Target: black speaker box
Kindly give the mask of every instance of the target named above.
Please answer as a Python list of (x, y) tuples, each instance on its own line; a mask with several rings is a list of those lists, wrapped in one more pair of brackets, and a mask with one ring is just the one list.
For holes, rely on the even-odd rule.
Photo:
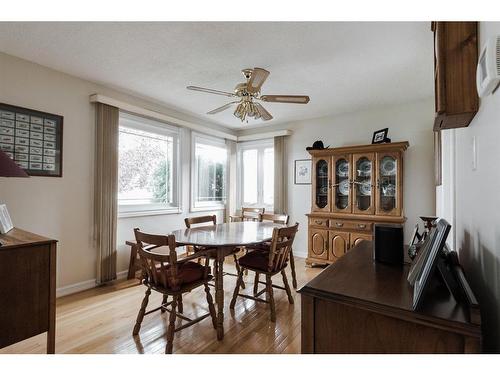
[(374, 229), (374, 233), (373, 252), (375, 261), (384, 263), (395, 264), (404, 264), (404, 239), (403, 226), (396, 224), (375, 224)]

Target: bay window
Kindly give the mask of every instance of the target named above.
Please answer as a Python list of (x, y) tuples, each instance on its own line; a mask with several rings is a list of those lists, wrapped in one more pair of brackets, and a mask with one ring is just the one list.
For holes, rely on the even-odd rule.
[(265, 207), (267, 211), (272, 211), (274, 202), (274, 145), (273, 140), (264, 140), (266, 141), (245, 142), (238, 144), (238, 151), (239, 186), (238, 193), (240, 206), (249, 207)]
[(178, 186), (177, 174), (178, 166), (178, 155), (179, 129), (164, 123), (120, 112), (119, 137), (118, 199), (119, 212), (120, 216), (124, 216), (145, 213), (172, 211), (179, 211)]
[(195, 211), (200, 210), (221, 209), (225, 207), (226, 199), (226, 177), (228, 154), (227, 148), (224, 140), (196, 133), (192, 133), (192, 182), (191, 186), (192, 192), (192, 199), (191, 210)]

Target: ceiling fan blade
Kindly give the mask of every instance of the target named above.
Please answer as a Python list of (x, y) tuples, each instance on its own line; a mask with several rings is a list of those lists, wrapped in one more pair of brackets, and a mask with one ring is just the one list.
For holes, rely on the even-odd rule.
[(248, 83), (247, 90), (251, 93), (255, 93), (259, 92), (263, 84), (267, 78), (269, 76), (270, 72), (264, 69), (257, 67), (253, 69), (250, 79)]
[(231, 97), (237, 96), (233, 93), (223, 91), (206, 88), (195, 86), (187, 86), (186, 88), (189, 90), (197, 91), (214, 94), (226, 96)]
[(307, 104), (310, 100), (309, 96), (295, 95), (264, 95), (259, 98), (263, 101), (270, 102), (288, 103), (301, 104)]
[(258, 110), (262, 119), (265, 121), (267, 121), (273, 119), (273, 116), (259, 103), (254, 103), (255, 106)]
[(234, 101), (229, 103), (228, 103), (211, 111), (207, 112), (207, 114), (215, 114), (223, 111), (231, 107), (232, 104), (238, 103), (238, 101)]

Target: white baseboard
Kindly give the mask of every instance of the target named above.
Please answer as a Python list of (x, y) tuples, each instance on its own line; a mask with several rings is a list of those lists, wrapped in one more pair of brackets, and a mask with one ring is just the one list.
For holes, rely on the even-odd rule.
[[(65, 296), (86, 290), (94, 288), (97, 286), (96, 279), (92, 279), (85, 281), (65, 286), (56, 289), (56, 298)], [(117, 273), (117, 280), (127, 279), (126, 278), (129, 270), (125, 270)], [(294, 256), (301, 258), (307, 258), (307, 252), (299, 252), (294, 249)]]
[[(97, 286), (96, 279), (92, 279), (62, 287), (56, 289), (56, 298), (72, 294), (86, 290), (91, 289)], [(128, 269), (117, 273), (117, 280), (125, 279), (128, 273)]]
[(303, 258), (307, 258), (307, 252), (300, 252), (295, 249), (293, 249), (293, 253), (294, 257)]

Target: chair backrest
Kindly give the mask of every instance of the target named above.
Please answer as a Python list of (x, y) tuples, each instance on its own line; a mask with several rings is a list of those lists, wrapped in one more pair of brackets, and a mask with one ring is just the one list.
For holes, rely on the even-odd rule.
[(294, 226), (282, 228), (274, 228), (270, 248), (269, 259), (269, 263), (268, 265), (269, 271), (276, 271), (282, 269), (285, 265), (288, 260), (289, 256), (293, 243), (296, 234), (298, 229), (298, 222)]
[[(180, 284), (178, 277), (177, 257), (175, 235), (168, 235), (170, 236), (149, 234), (142, 232), (136, 227), (134, 231), (141, 263), (145, 277), (144, 283), (153, 287), (167, 289), (177, 289)], [(151, 252), (152, 249), (158, 248), (166, 245), (169, 249), (169, 254), (160, 254)]]
[(264, 214), (265, 210), (265, 208), (264, 208), (243, 207), (242, 206), (241, 213), (241, 220), (244, 221), (260, 221), (260, 215)]
[(190, 217), (185, 218), (185, 224), (187, 228), (191, 228), (192, 224), (193, 225), (211, 222), (214, 226), (215, 225), (217, 220), (216, 215), (206, 215), (208, 216)]
[(274, 223), (279, 224), (287, 225), (289, 220), (289, 215), (285, 214), (281, 214), (263, 213), (265, 214), (261, 214), (261, 220), (259, 221), (269, 221)]

